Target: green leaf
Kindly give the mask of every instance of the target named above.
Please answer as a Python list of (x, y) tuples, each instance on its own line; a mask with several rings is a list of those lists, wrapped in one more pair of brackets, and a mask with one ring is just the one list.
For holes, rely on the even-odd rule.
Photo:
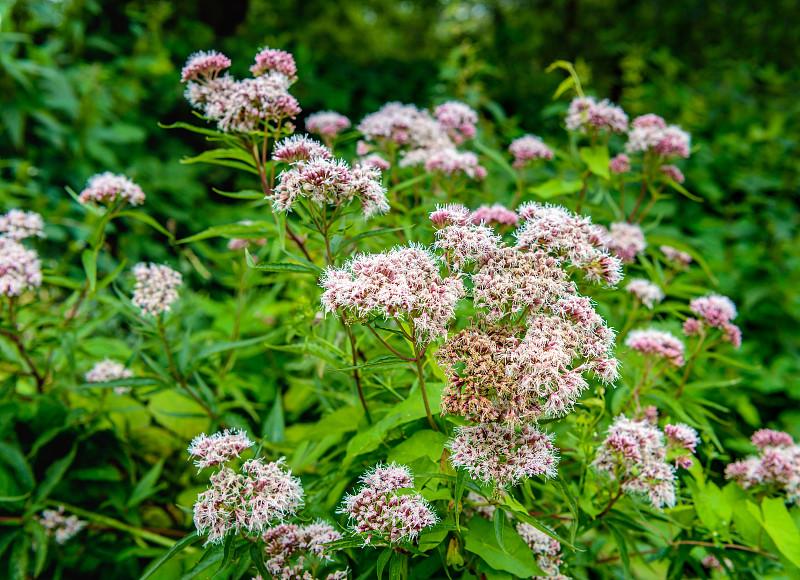
[(564, 180), (557, 178), (553, 178), (538, 186), (529, 189), (530, 192), (543, 199), (549, 199), (559, 195), (575, 193), (582, 189), (582, 180)]
[(506, 518), (504, 510), (495, 508), (493, 516), (493, 523), (496, 541), (498, 545), (503, 552), (508, 553), (503, 542), (503, 529)]
[(77, 449), (77, 443), (72, 446), (70, 451), (67, 455), (51, 464), (46, 471), (45, 477), (38, 487), (35, 497), (35, 502), (38, 503), (47, 498), (54, 488), (61, 480), (69, 467), (72, 463), (75, 457)]
[(127, 260), (123, 258), (115, 269), (97, 284), (96, 289), (98, 291), (103, 289), (116, 279), (118, 275), (122, 272), (127, 264)]
[(37, 521), (32, 521), (26, 527), (30, 532), (33, 540), (32, 545), (35, 557), (33, 577), (37, 578), (42, 572), (46, 563), (49, 544), (49, 539), (43, 526)]
[(513, 181), (516, 181), (518, 177), (518, 173), (509, 163), (501, 153), (489, 147), (477, 140), (473, 140), (473, 146), (480, 151), (489, 157), (505, 171)]
[(319, 269), (313, 269), (308, 266), (300, 264), (292, 263), (275, 262), (269, 263), (259, 263), (257, 264), (253, 262), (253, 264), (248, 263), (249, 267), (267, 272), (277, 272), (281, 273), (288, 272), (310, 274), (316, 277), (323, 270)]
[(143, 222), (164, 235), (171, 240), (175, 240), (174, 235), (165, 228), (149, 215), (138, 211), (123, 211), (118, 214), (119, 217), (129, 217), (137, 220)]
[(385, 548), (381, 553), (378, 558), (376, 571), (378, 580), (381, 580), (382, 578), (383, 571), (386, 565), (393, 553), (393, 550), (390, 548)]
[(592, 149), (591, 147), (583, 147), (579, 149), (579, 157), (585, 162), (592, 173), (600, 176), (606, 179), (610, 179), (609, 166), (610, 159), (608, 150), (606, 146), (596, 146)]
[(81, 255), (81, 258), (85, 273), (89, 282), (90, 290), (94, 293), (97, 281), (97, 273), (96, 256), (93, 250), (89, 249), (84, 249)]
[(167, 553), (146, 570), (139, 580), (146, 580), (151, 576), (168, 561), (171, 559), (181, 551), (199, 539), (197, 533), (198, 532), (192, 532), (174, 544)]
[(233, 349), (237, 349), (264, 343), (275, 336), (277, 332), (273, 331), (270, 333), (256, 337), (237, 341), (216, 342), (199, 349), (193, 358), (191, 364), (191, 368), (195, 367), (197, 363), (213, 355)]
[(620, 557), (620, 561), (621, 561), (625, 578), (631, 578), (630, 571), (630, 558), (628, 549), (624, 537), (617, 527), (610, 523), (606, 523), (611, 531), (617, 545), (617, 551)]
[(35, 482), (33, 473), (25, 458), (19, 450), (7, 443), (0, 441), (0, 461), (4, 462), (14, 470), (17, 479), (21, 486), (27, 490), (33, 489)]
[(30, 540), (28, 536), (21, 536), (15, 542), (12, 547), (8, 562), (9, 576), (10, 580), (23, 580), (26, 578), (29, 565), (29, 556)]
[(667, 182), (669, 186), (673, 189), (677, 191), (689, 199), (696, 202), (704, 202), (703, 198), (697, 196), (691, 193), (687, 190), (680, 184), (668, 178)]
[(141, 478), (133, 490), (126, 504), (126, 508), (133, 508), (165, 486), (167, 484), (156, 485), (165, 461), (163, 457)]
[(340, 249), (368, 238), (379, 236), (396, 231), (408, 229), (412, 227), (411, 225), (399, 227), (379, 229), (361, 233), (346, 240), (341, 244)]
[(214, 188), (211, 189), (218, 194), (227, 197), (236, 199), (251, 200), (264, 200), (265, 198), (264, 193), (259, 191), (251, 190), (244, 190), (237, 192), (227, 192)]
[(207, 136), (218, 137), (222, 135), (222, 133), (214, 129), (209, 129), (197, 126), (184, 122), (175, 122), (177, 123), (167, 124), (158, 123), (158, 126), (163, 129), (182, 129)]
[(275, 401), (263, 425), (262, 432), (262, 437), (271, 442), (281, 442), (286, 440), (285, 433), (285, 424), (282, 403), (282, 397), (279, 391), (275, 397)]
[(80, 291), (83, 287), (82, 283), (67, 277), (45, 275), (42, 278), (43, 282), (48, 285), (53, 285), (57, 286), (71, 289), (76, 291)]
[(269, 222), (263, 221), (255, 221), (248, 224), (236, 223), (226, 224), (213, 226), (201, 232), (177, 241), (177, 243), (182, 244), (194, 242), (210, 238), (219, 237), (228, 238), (255, 239), (267, 237), (274, 231), (274, 225)]
[(761, 505), (763, 516), (763, 527), (777, 547), (781, 554), (794, 565), (800, 567), (800, 531), (788, 511), (782, 498), (764, 498)]
[(255, 542), (250, 547), (250, 557), (256, 569), (263, 579), (272, 578), (265, 566), (263, 560), (264, 550), (261, 542)]
[(542, 573), (536, 563), (534, 555), (531, 549), (518, 534), (510, 534), (506, 541), (507, 550), (503, 550), (498, 543), (491, 523), (481, 517), (474, 517), (470, 522), (469, 529), (464, 531), (465, 550), (477, 555), (493, 568), (511, 573), (521, 578), (527, 578)]
[(126, 387), (155, 386), (155, 385), (170, 386), (159, 379), (148, 377), (132, 377), (128, 378), (117, 379), (105, 382), (93, 383), (84, 383), (77, 386), (76, 389), (98, 389), (103, 388)]
[(573, 544), (562, 537), (554, 531), (544, 525), (539, 521), (532, 517), (526, 512), (522, 511), (518, 511), (511, 507), (509, 504), (504, 505), (512, 512), (515, 517), (529, 524), (550, 537), (559, 541), (562, 545), (566, 545), (576, 551), (584, 551), (576, 548)]
[(553, 95), (552, 100), (556, 100), (569, 89), (574, 87), (575, 83), (573, 77), (568, 77), (561, 81)]
[(358, 370), (368, 372), (375, 372), (400, 366), (408, 365), (410, 362), (403, 359), (395, 355), (383, 355), (373, 358), (368, 362), (358, 365), (332, 369), (331, 370), (335, 372), (350, 372), (357, 369)]
[(223, 557), (217, 570), (217, 574), (231, 565), (233, 557), (235, 553), (234, 543), (237, 534), (231, 533), (225, 539), (223, 546)]

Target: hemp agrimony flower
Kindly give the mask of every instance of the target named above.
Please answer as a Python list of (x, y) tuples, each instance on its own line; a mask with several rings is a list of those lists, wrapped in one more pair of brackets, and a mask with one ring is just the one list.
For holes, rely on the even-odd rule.
[(26, 290), (32, 290), (40, 286), (42, 282), (41, 263), (35, 250), (28, 249), (20, 243), (4, 235), (0, 235), (0, 295), (11, 296), (18, 296)]
[(641, 301), (641, 303), (651, 310), (656, 303), (660, 303), (665, 297), (663, 290), (657, 285), (646, 279), (640, 278), (632, 278), (624, 288)]
[(343, 131), (351, 126), (350, 120), (346, 117), (338, 113), (331, 111), (321, 111), (308, 116), (305, 122), (305, 126), (307, 131), (315, 133), (331, 138), (338, 136)]
[(512, 166), (517, 169), (521, 169), (531, 162), (538, 160), (544, 160), (551, 161), (554, 157), (553, 152), (538, 136), (527, 134), (522, 137), (515, 139), (508, 148), (509, 152), (515, 157)]
[[(126, 378), (131, 378), (133, 375), (132, 371), (128, 370), (121, 364), (107, 358), (102, 361), (95, 364), (90, 371), (85, 374), (85, 380), (90, 383), (101, 383)], [(130, 391), (131, 387), (120, 386), (113, 389), (116, 395), (122, 395)]]
[(0, 235), (6, 238), (17, 242), (30, 237), (44, 237), (43, 229), (44, 227), (44, 222), (40, 214), (33, 212), (13, 209), (0, 216)]
[(182, 285), (182, 275), (165, 265), (137, 263), (132, 270), (136, 280), (133, 292), (132, 304), (141, 309), (142, 314), (148, 316), (157, 316), (163, 312), (171, 310), (171, 306), (179, 297), (177, 288)]
[(127, 201), (129, 204), (134, 206), (143, 204), (145, 199), (145, 195), (140, 187), (124, 175), (116, 175), (110, 172), (93, 175), (88, 181), (87, 187), (79, 194), (79, 200), (83, 205), (89, 201), (94, 201), (98, 203), (111, 203), (120, 198)]
[(65, 543), (79, 533), (87, 524), (87, 522), (80, 520), (76, 515), (64, 516), (64, 506), (60, 506), (55, 510), (44, 510), (38, 520), (45, 529), (48, 535), (54, 536), (56, 543), (61, 544)]

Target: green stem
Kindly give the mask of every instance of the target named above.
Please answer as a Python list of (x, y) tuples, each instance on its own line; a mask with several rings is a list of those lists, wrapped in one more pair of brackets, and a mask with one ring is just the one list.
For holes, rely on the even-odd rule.
[[(359, 374), (357, 369), (353, 368), (353, 375), (357, 390), (368, 424), (371, 425), (372, 421), (370, 413), (364, 396)], [(358, 365), (357, 352), (355, 338), (351, 328), (342, 321), (342, 323), (347, 333), (351, 347), (353, 365), (354, 367)]]
[(423, 367), (424, 363), (424, 350), (420, 351), (415, 340), (413, 344), (416, 357), (416, 367), (419, 384), (428, 421), (431, 427), (435, 431), (440, 431), (433, 418), (430, 408), (425, 387)]

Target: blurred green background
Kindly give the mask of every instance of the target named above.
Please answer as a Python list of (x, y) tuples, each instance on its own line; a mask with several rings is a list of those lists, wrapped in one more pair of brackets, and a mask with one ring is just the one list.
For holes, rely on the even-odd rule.
[[(686, 165), (687, 186), (706, 201), (665, 205), (660, 232), (678, 236), (702, 252), (718, 278), (716, 286), (698, 271), (697, 283), (732, 297), (740, 307), (745, 343), (735, 356), (759, 369), (744, 372), (748, 392), (727, 402), (755, 429), (763, 419), (800, 435), (800, 413), (790, 410), (800, 398), (800, 246), (798, 196), (800, 165), (800, 32), (796, 1), (778, 0), (761, 4), (726, 0), (583, 0), (466, 2), (423, 0), (324, 1), (252, 0), (248, 2), (32, 0), (0, 3), (0, 198), (3, 208), (23, 207), (47, 213), (51, 241), (50, 268), (79, 251), (80, 230), (71, 231), (77, 211), (63, 186), (80, 189), (89, 175), (106, 170), (126, 172), (148, 193), (148, 210), (181, 237), (234, 219), (233, 205), (210, 191), (212, 187), (228, 190), (250, 186), (227, 169), (178, 164), (180, 158), (208, 147), (198, 136), (161, 129), (157, 124), (192, 119), (178, 75), (187, 56), (197, 50), (218, 49), (232, 58), (234, 75), (245, 75), (257, 48), (267, 45), (291, 51), (297, 60), (300, 81), (292, 88), (306, 113), (333, 108), (356, 121), (389, 100), (430, 106), (452, 97), (476, 107), (485, 121), (481, 138), (501, 148), (524, 130), (563, 141), (560, 124), (567, 101), (550, 99), (562, 76), (544, 72), (554, 59), (573, 60), (589, 92), (618, 102), (632, 116), (652, 111), (689, 130), (698, 149)], [(131, 263), (141, 257), (161, 261), (173, 251), (141, 225), (116, 233), (115, 246)]]

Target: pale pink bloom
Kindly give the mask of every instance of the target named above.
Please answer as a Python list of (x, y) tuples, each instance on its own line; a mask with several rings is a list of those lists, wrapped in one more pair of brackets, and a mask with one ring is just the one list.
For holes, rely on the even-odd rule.
[(337, 513), (347, 514), (351, 531), (363, 538), (365, 545), (370, 544), (374, 535), (390, 544), (396, 544), (405, 541), (414, 541), (425, 528), (435, 525), (440, 520), (426, 500), (419, 494), (413, 491), (413, 479), (407, 467), (393, 463), (385, 466), (380, 464), (361, 478), (362, 485), (356, 493), (346, 495)]
[(593, 464), (601, 473), (607, 473), (612, 480), (618, 478), (623, 492), (647, 495), (651, 504), (657, 509), (665, 506), (674, 507), (676, 500), (676, 468), (667, 461), (667, 449), (664, 443), (664, 433), (648, 421), (635, 421), (620, 415), (609, 428), (607, 436), (599, 448)]
[(693, 260), (690, 254), (676, 249), (670, 246), (663, 245), (659, 247), (666, 259), (676, 265), (683, 269), (687, 268), (692, 261)]
[(227, 430), (208, 436), (203, 433), (193, 439), (188, 449), (188, 453), (195, 458), (195, 465), (199, 468), (198, 472), (204, 468), (227, 462), (234, 457), (239, 457), (242, 451), (253, 446), (254, 442), (249, 439), (243, 430)]
[(659, 286), (646, 279), (640, 278), (633, 278), (626, 286), (626, 290), (638, 298), (647, 308), (652, 309), (656, 303), (660, 303), (665, 298), (665, 294)]
[(199, 534), (209, 533), (205, 544), (221, 544), (229, 533), (259, 535), (276, 522), (281, 522), (294, 515), (303, 503), (303, 491), (300, 481), (283, 467), (284, 457), (275, 462), (265, 463), (258, 458), (245, 461), (239, 474), (227, 466), (210, 476), (211, 487), (199, 495), (194, 506), (194, 523)]
[(733, 479), (745, 489), (763, 486), (769, 488), (777, 488), (785, 494), (787, 501), (798, 503), (800, 499), (800, 445), (796, 445), (788, 434), (782, 432), (767, 430), (760, 430), (753, 435), (752, 440), (753, 444), (759, 448), (758, 456), (751, 456), (744, 460), (729, 464), (725, 470), (726, 479)]
[(263, 129), (265, 125), (294, 117), (301, 112), (298, 102), (289, 92), (290, 79), (280, 72), (273, 71), (255, 78), (236, 81), (228, 91), (220, 95), (220, 101), (209, 102), (205, 107), (205, 116), (216, 121), (219, 130), (224, 132), (249, 133)]
[(587, 280), (596, 283), (602, 282), (610, 286), (616, 285), (622, 278), (622, 265), (620, 260), (607, 252), (605, 246), (609, 241), (608, 232), (601, 226), (594, 225), (589, 217), (577, 215), (560, 206), (530, 202), (518, 207), (518, 213), (524, 224), (516, 231), (517, 249), (533, 249), (540, 248), (552, 254), (565, 258), (575, 267), (583, 271)]
[(597, 102), (593, 97), (576, 97), (570, 104), (565, 122), (568, 130), (585, 134), (591, 131), (609, 130), (616, 133), (621, 133), (628, 129), (628, 118), (622, 109), (606, 99)]
[(525, 479), (538, 475), (547, 478), (556, 476), (558, 459), (557, 451), (553, 443), (553, 435), (540, 432), (536, 428), (526, 425), (517, 429), (509, 426), (496, 423), (483, 423), (472, 426), (460, 426), (456, 428), (455, 437), (447, 444), (451, 451), (450, 461), (455, 468), (463, 468), (476, 480), (502, 488), (516, 485)]
[(250, 68), (250, 72), (256, 77), (274, 71), (282, 74), (288, 79), (290, 83), (297, 80), (297, 70), (295, 61), (292, 54), (281, 50), (264, 47), (255, 57), (255, 63)]
[(237, 251), (248, 247), (252, 244), (256, 244), (257, 246), (262, 247), (267, 243), (267, 238), (253, 239), (231, 238), (227, 244), (227, 249)]
[(625, 154), (619, 154), (613, 158), (609, 162), (609, 172), (616, 174), (620, 174), (630, 172), (631, 168), (631, 161), (629, 157)]
[(677, 423), (675, 424), (668, 424), (664, 426), (664, 431), (668, 444), (674, 447), (684, 449), (694, 454), (698, 443), (700, 443), (700, 438), (696, 430), (683, 423)]
[(238, 82), (227, 73), (210, 79), (203, 79), (197, 82), (189, 81), (183, 95), (192, 107), (201, 111), (206, 118), (213, 120), (219, 120), (230, 103), (230, 98), (238, 86)]
[(658, 409), (652, 405), (647, 405), (642, 411), (642, 418), (652, 424), (656, 424), (658, 420)]
[(478, 121), (477, 113), (466, 104), (456, 101), (449, 101), (435, 108), (434, 115), (440, 125), (456, 145), (461, 144), (464, 140), (474, 138), (477, 132), (475, 126)]
[(210, 80), (216, 78), (219, 73), (231, 66), (231, 60), (223, 54), (213, 50), (207, 52), (203, 51), (199, 51), (191, 55), (182, 69), (181, 74), (181, 82)]
[(272, 154), (272, 159), (290, 163), (298, 161), (309, 161), (316, 158), (329, 159), (333, 157), (329, 149), (323, 145), (306, 135), (293, 135), (285, 138), (276, 144)]
[(336, 137), (343, 131), (351, 126), (350, 120), (346, 117), (333, 111), (321, 111), (308, 116), (305, 122), (306, 131), (317, 133), (329, 137)]
[(473, 211), (470, 216), (470, 221), (475, 225), (496, 223), (503, 226), (517, 226), (519, 222), (519, 218), (515, 212), (507, 208), (501, 204), (496, 204), (491, 207), (484, 205)]
[(28, 249), (18, 242), (0, 234), (0, 295), (11, 296), (17, 296), (23, 293), (26, 289), (31, 290), (39, 287), (42, 282), (41, 263), (35, 250)]
[(628, 134), (628, 141), (625, 146), (627, 153), (646, 152), (651, 152), (664, 159), (674, 156), (688, 158), (690, 154), (691, 140), (690, 135), (675, 125), (667, 126), (663, 119), (655, 115), (650, 114), (634, 119), (631, 129)]
[(514, 157), (513, 168), (520, 169), (530, 162), (538, 160), (552, 160), (554, 157), (553, 151), (537, 136), (531, 134), (527, 134), (522, 137), (515, 139), (509, 147), (509, 151)]
[[(328, 549), (325, 544), (341, 539), (342, 535), (328, 523), (318, 520), (302, 527), (296, 524), (282, 523), (263, 532), (261, 538), (265, 545), (265, 566), (274, 579), (301, 580), (309, 577), (308, 567), (313, 570), (332, 561), (332, 553), (339, 549)], [(329, 580), (334, 573), (328, 576)]]
[(368, 155), (372, 150), (374, 147), (362, 140), (358, 140), (356, 148), (356, 153), (359, 157)]
[(64, 516), (64, 506), (60, 506), (55, 510), (44, 510), (38, 520), (41, 525), (45, 528), (47, 535), (54, 536), (56, 543), (61, 544), (65, 543), (79, 533), (88, 523), (78, 519), (76, 515)]
[(728, 297), (716, 294), (711, 294), (706, 296), (693, 299), (689, 306), (694, 313), (703, 319), (705, 323), (712, 327), (724, 329), (725, 325), (733, 320), (737, 317), (737, 310), (735, 305)]
[(110, 172), (103, 172), (105, 173), (93, 175), (89, 180), (86, 188), (80, 193), (79, 198), (80, 203), (84, 204), (91, 200), (99, 203), (112, 202), (119, 198), (126, 200), (129, 204), (134, 206), (143, 204), (145, 199), (145, 195), (140, 187), (128, 178), (123, 175), (116, 175)]
[(359, 160), (361, 166), (367, 167), (370, 166), (374, 167), (382, 171), (386, 171), (392, 166), (389, 162), (380, 155), (376, 153), (372, 153), (363, 157)]
[(555, 580), (562, 579), (567, 580), (565, 576), (561, 575), (559, 571), (559, 567), (562, 563), (560, 542), (550, 537), (527, 522), (519, 522), (516, 527), (518, 533), (528, 545), (536, 556), (537, 565), (545, 574), (544, 576), (540, 575), (533, 576), (532, 580)]
[(412, 141), (412, 135), (417, 142), (422, 136), (414, 133), (425, 126), (423, 133), (438, 133), (439, 124), (425, 112), (420, 110), (414, 105), (405, 105), (398, 102), (392, 102), (386, 104), (376, 112), (366, 116), (359, 125), (358, 129), (368, 141), (384, 140), (393, 142), (398, 145), (409, 145)]
[(645, 355), (650, 355), (667, 360), (673, 366), (680, 367), (684, 365), (684, 345), (680, 340), (669, 332), (652, 329), (640, 329), (631, 331), (624, 342), (626, 346)]
[(382, 184), (382, 176), (380, 168), (375, 165), (371, 164), (369, 165), (356, 165), (353, 169), (351, 175), (352, 175), (351, 186), (362, 206), (362, 211), (365, 218), (370, 218), (378, 214), (383, 214), (388, 212), (390, 208), (389, 203), (386, 197), (386, 190)]
[(181, 274), (165, 265), (137, 263), (132, 270), (136, 280), (133, 292), (132, 304), (141, 309), (143, 315), (155, 316), (171, 310), (171, 306), (179, 297), (177, 290), (182, 284), (182, 278)]
[(664, 176), (673, 181), (679, 184), (685, 183), (685, 177), (679, 168), (673, 165), (662, 165), (660, 170)]
[[(90, 383), (101, 383), (121, 379), (133, 377), (133, 373), (121, 364), (107, 358), (102, 361), (95, 364), (90, 371), (85, 374), (85, 380)], [(121, 386), (113, 389), (116, 395), (122, 395), (130, 391), (131, 387)]]
[(633, 128), (656, 128), (663, 129), (667, 127), (665, 120), (660, 116), (653, 114), (645, 114), (634, 119), (631, 124)]
[(342, 309), (363, 322), (375, 316), (406, 318), (412, 323), (417, 341), (427, 342), (446, 337), (448, 323), (454, 318), (456, 305), (464, 295), (463, 281), (456, 276), (442, 278), (439, 271), (439, 263), (435, 256), (421, 246), (400, 247), (380, 254), (364, 254), (357, 256), (340, 268), (329, 267), (322, 276), (320, 284), (325, 290), (320, 298), (325, 311), (339, 315), (338, 310)]
[(456, 270), (460, 270), (468, 264), (481, 259), (497, 251), (502, 240), (491, 228), (481, 225), (470, 225), (450, 225), (436, 231), (436, 240), (433, 246), (443, 251), (446, 261), (452, 264)]
[(699, 334), (703, 331), (704, 324), (700, 320), (693, 318), (688, 318), (683, 324), (682, 331), (685, 335), (689, 336), (693, 336)]
[(647, 245), (644, 234), (638, 225), (624, 222), (618, 222), (610, 224), (609, 235), (609, 239), (607, 245), (614, 255), (621, 259), (625, 263), (630, 263), (634, 261), (637, 255), (643, 253)]
[(29, 237), (44, 237), (43, 229), (44, 227), (44, 222), (40, 214), (33, 212), (16, 209), (11, 209), (6, 214), (0, 215), (0, 235), (6, 238), (18, 242)]
[(464, 206), (460, 204), (448, 204), (443, 206), (437, 204), (436, 210), (430, 213), (430, 220), (435, 227), (441, 227), (449, 225), (467, 225), (470, 221), (470, 211)]
[(756, 447), (761, 450), (767, 447), (790, 446), (794, 445), (794, 439), (786, 432), (769, 429), (760, 429), (753, 434), (751, 438), (751, 443)]
[(478, 157), (473, 152), (463, 152), (459, 151), (454, 148), (444, 148), (433, 153), (429, 156), (425, 164), (425, 170), (431, 172), (435, 171), (440, 172), (446, 175), (454, 175), (458, 173), (464, 173), (467, 177), (479, 180), (483, 179), (487, 175), (485, 168), (479, 165)]
[(726, 323), (723, 327), (723, 340), (729, 342), (737, 349), (741, 346), (742, 342), (742, 335), (741, 330), (738, 326), (731, 323)]

